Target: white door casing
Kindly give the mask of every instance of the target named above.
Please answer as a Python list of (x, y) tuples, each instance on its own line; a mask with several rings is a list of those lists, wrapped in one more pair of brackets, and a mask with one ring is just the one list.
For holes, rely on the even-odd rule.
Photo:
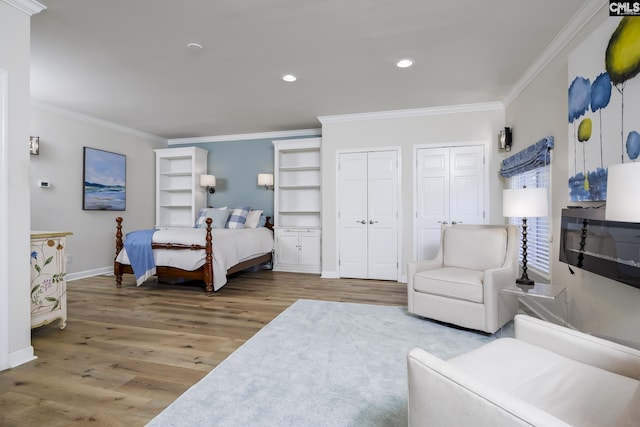
[(415, 150), (415, 207), (415, 255), (417, 260), (431, 259), (436, 255), (440, 242), (440, 231), (443, 224), (454, 224), (458, 223), (475, 224), (485, 224), (485, 207), (486, 201), (485, 186), (486, 166), (484, 160), (484, 145), (472, 145), (437, 147), (422, 147)]
[(398, 150), (382, 150), (342, 153), (338, 155), (338, 253), (340, 277), (366, 278), (386, 280), (398, 280), (399, 255), (398, 247), (399, 215), (398, 210), (399, 184)]

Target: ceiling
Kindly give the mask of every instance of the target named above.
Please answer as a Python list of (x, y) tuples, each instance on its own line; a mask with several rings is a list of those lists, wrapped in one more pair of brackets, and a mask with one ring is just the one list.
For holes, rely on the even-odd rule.
[[(38, 0), (48, 8), (32, 17), (31, 95), (34, 100), (169, 139), (230, 135), (320, 128), (319, 116), (388, 111), (501, 101), (583, 4), (585, 0), (468, 0), (446, 1), (420, 0), (82, 0)], [(396, 60), (407, 57), (415, 59), (414, 67), (404, 69), (395, 68)], [(298, 81), (289, 84), (280, 79), (286, 73), (296, 74)], [(193, 41), (205, 47), (198, 53), (186, 48)]]

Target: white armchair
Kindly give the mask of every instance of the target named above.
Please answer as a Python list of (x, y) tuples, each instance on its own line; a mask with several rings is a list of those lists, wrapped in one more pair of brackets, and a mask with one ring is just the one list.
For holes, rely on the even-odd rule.
[(516, 226), (503, 225), (456, 225), (449, 227), (443, 227), (440, 248), (436, 258), (427, 261), (409, 262), (408, 267), (408, 311), (411, 313), (467, 328), (493, 333), (514, 317), (517, 309), (517, 301), (513, 298), (501, 298), (501, 290), (515, 283), (518, 273), (518, 252), (519, 240)]
[(418, 348), (412, 350), (408, 357), (408, 409), (409, 427), (427, 426), (448, 427), (508, 427), (519, 426), (560, 427), (581, 426), (632, 427), (640, 425), (640, 351), (564, 327), (523, 315), (516, 315), (515, 320), (515, 338), (503, 338), (495, 340), (475, 350), (445, 361)]

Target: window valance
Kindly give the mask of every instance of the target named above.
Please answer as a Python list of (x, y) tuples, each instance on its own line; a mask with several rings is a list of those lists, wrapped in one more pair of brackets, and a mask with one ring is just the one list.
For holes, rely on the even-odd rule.
[(501, 176), (508, 178), (545, 165), (550, 164), (550, 151), (554, 145), (554, 136), (547, 136), (536, 143), (513, 155), (503, 160), (500, 172)]

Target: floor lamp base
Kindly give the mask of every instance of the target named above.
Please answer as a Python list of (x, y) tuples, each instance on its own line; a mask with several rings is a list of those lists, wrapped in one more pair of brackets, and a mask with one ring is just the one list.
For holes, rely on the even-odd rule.
[(527, 277), (528, 278), (520, 278), (516, 279), (516, 283), (522, 285), (534, 286), (535, 282)]

